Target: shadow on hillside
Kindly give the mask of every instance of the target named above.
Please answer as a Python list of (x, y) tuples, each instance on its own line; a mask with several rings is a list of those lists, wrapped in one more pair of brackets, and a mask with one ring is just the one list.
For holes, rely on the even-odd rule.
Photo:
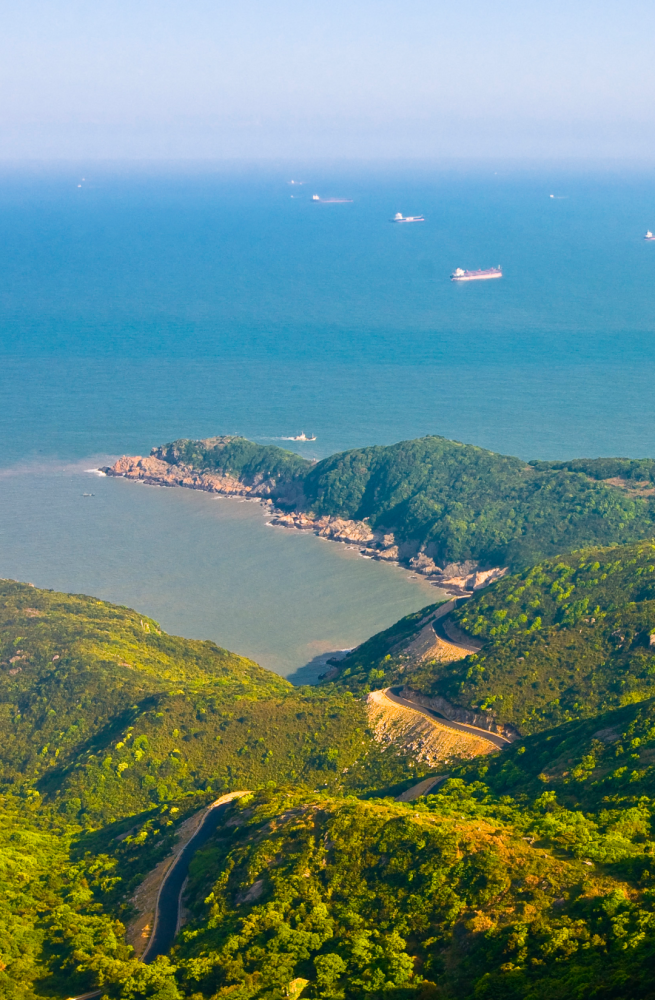
[(323, 653), (315, 657), (306, 664), (287, 676), (287, 680), (295, 686), (314, 685), (318, 683), (321, 676), (328, 671), (331, 662), (343, 660), (350, 650), (336, 650)]

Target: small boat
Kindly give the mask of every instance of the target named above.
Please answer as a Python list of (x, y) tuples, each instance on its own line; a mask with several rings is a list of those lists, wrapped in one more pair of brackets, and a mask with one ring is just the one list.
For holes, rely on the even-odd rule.
[(451, 280), (456, 281), (461, 281), (482, 280), (500, 278), (503, 276), (501, 267), (499, 266), (496, 268), (482, 269), (470, 271), (457, 268), (451, 276)]
[(412, 216), (404, 217), (401, 213), (397, 213), (391, 221), (395, 223), (404, 223), (423, 222), (425, 221), (424, 216)]
[(352, 199), (338, 198), (329, 198), (325, 199), (316, 194), (311, 197), (314, 202), (319, 202), (323, 204), (346, 203), (352, 203)]
[(647, 231), (647, 232), (644, 238), (647, 241), (655, 241), (655, 236), (651, 231)]

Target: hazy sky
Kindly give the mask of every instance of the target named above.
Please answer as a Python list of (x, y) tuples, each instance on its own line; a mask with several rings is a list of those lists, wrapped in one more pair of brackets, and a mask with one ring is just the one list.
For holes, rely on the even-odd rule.
[(429, 157), (440, 156), (655, 157), (655, 3), (651, 0), (447, 0), (174, 0), (0, 0), (0, 157)]

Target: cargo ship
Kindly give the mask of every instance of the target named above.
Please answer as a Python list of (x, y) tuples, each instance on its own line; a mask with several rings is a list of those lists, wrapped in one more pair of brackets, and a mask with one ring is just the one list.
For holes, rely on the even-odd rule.
[(655, 236), (651, 231), (647, 231), (647, 232), (644, 238), (647, 241), (655, 241)]
[(402, 223), (425, 222), (423, 215), (417, 216), (403, 217), (402, 213), (397, 213), (391, 221), (395, 223)]
[(457, 268), (451, 276), (451, 280), (456, 281), (487, 280), (486, 279), (502, 278), (502, 268), (500, 266), (496, 268), (482, 269), (469, 271)]

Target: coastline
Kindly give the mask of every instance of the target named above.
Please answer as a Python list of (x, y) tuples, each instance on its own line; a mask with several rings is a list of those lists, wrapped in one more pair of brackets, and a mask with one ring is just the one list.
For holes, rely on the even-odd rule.
[[(420, 575), (429, 583), (452, 597), (467, 597), (505, 575), (507, 567), (480, 568), (479, 564), (471, 560), (440, 567), (422, 551), (416, 552), (397, 543), (393, 533), (374, 529), (364, 520), (352, 520), (330, 515), (315, 517), (309, 512), (294, 510), (289, 511), (275, 505), (272, 495), (276, 485), (273, 480), (261, 478), (252, 483), (245, 483), (235, 477), (226, 474), (199, 472), (186, 465), (174, 465), (152, 454), (148, 456), (123, 456), (112, 465), (94, 471), (107, 475), (155, 486), (188, 488), (231, 498), (256, 501), (267, 507), (270, 516), (269, 525), (305, 531), (309, 531), (326, 540), (340, 542), (358, 550), (362, 557), (390, 563)], [(291, 503), (295, 498), (291, 494), (283, 498)]]

